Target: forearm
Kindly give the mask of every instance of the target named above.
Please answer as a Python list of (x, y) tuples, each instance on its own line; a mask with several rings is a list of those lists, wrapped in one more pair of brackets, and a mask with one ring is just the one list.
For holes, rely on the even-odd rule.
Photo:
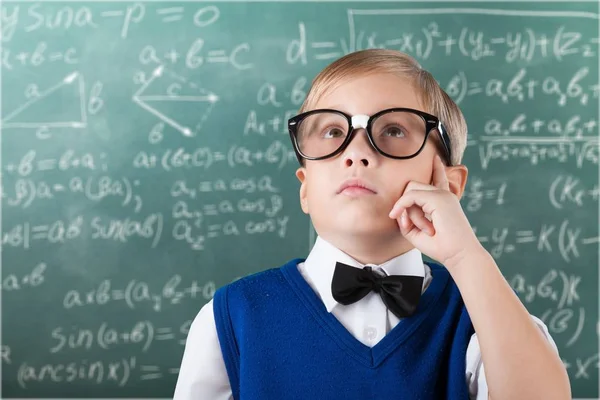
[(508, 399), (512, 400), (527, 399), (561, 400), (571, 399), (570, 386), (567, 373), (560, 359), (534, 322), (529, 313), (504, 278), (490, 254), (482, 248), (468, 254), (449, 269), (460, 291), (473, 324), (479, 341), (490, 397), (494, 400)]

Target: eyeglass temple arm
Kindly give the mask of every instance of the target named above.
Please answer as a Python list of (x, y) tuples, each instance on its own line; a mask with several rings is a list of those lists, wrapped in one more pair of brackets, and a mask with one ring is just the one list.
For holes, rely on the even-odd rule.
[(436, 128), (439, 133), (443, 143), (447, 156), (449, 165), (452, 165), (452, 155), (449, 135), (445, 127), (440, 120), (439, 122), (438, 120), (437, 126)]

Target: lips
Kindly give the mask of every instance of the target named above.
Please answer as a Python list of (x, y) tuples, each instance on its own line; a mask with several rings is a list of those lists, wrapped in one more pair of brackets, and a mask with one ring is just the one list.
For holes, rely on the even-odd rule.
[(337, 194), (344, 192), (361, 193), (370, 194), (368, 193), (375, 194), (376, 190), (367, 182), (357, 178), (353, 178), (345, 181), (342, 184), (338, 189)]

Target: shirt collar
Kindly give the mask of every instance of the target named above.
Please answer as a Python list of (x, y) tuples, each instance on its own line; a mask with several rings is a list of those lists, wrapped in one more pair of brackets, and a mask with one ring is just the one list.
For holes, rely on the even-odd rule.
[(339, 304), (333, 297), (331, 290), (331, 284), (334, 272), (336, 262), (340, 262), (358, 268), (363, 268), (367, 265), (372, 266), (374, 270), (381, 269), (388, 275), (407, 275), (424, 277), (425, 271), (421, 252), (415, 248), (399, 256), (393, 258), (380, 265), (370, 264), (363, 264), (357, 261), (322, 238), (317, 237), (314, 246), (305, 261), (304, 266), (305, 272), (312, 283), (323, 302), (328, 312), (331, 312), (334, 307)]

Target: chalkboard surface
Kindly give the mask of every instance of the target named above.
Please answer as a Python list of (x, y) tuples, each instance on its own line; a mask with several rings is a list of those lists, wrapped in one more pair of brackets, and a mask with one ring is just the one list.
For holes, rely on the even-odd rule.
[(376, 47), (403, 50), (417, 57), (464, 110), (471, 132), (464, 161), (471, 172), (462, 203), (477, 233), (531, 313), (545, 320), (569, 372), (575, 398), (598, 398), (599, 132), (598, 4), (594, 2), (471, 3), (387, 2), (194, 2), (4, 1), (1, 8), (2, 321), (2, 397), (171, 397), (190, 322), (218, 288), (236, 278), (306, 256), (315, 238), (308, 219), (299, 209), (295, 159), (284, 122), (298, 110), (313, 77), (328, 63), (353, 50)]

